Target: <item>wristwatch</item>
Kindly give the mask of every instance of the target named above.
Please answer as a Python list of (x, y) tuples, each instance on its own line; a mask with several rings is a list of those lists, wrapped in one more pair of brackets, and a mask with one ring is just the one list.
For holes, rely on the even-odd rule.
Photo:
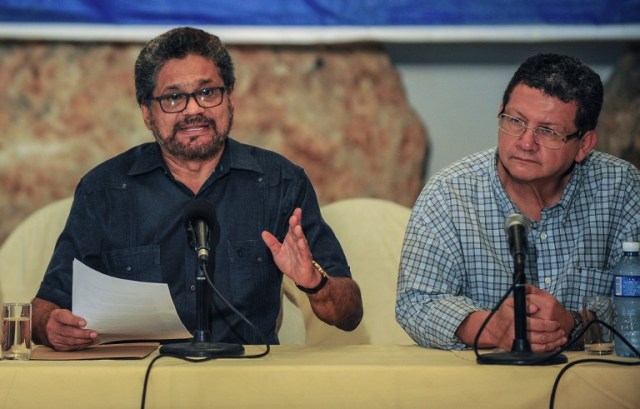
[(321, 273), (322, 277), (320, 283), (316, 287), (312, 288), (307, 288), (297, 284), (296, 285), (297, 288), (306, 293), (311, 295), (316, 294), (325, 286), (328, 281), (329, 276), (323, 268), (316, 262), (312, 259), (312, 263), (315, 269)]
[(583, 330), (584, 326), (584, 320), (582, 316), (579, 312), (574, 311), (570, 311), (571, 314), (573, 318), (574, 324), (574, 328), (570, 331), (569, 336), (569, 340), (572, 340)]

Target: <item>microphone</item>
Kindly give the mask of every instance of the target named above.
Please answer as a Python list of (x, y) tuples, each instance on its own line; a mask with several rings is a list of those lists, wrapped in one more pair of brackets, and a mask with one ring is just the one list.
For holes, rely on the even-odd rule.
[(515, 259), (517, 258), (524, 262), (524, 258), (527, 253), (527, 236), (530, 230), (531, 224), (530, 220), (521, 214), (515, 213), (509, 215), (505, 221), (504, 228), (507, 235), (511, 254)]
[(211, 203), (203, 199), (196, 199), (188, 204), (184, 211), (183, 219), (186, 227), (189, 233), (189, 244), (193, 246), (200, 262), (207, 262), (209, 258), (209, 253), (210, 249), (209, 242), (210, 231), (216, 226), (215, 209)]
[(566, 363), (568, 358), (562, 354), (548, 353), (533, 353), (527, 335), (527, 328), (526, 297), (525, 286), (526, 282), (525, 271), (525, 259), (527, 251), (527, 236), (530, 230), (531, 224), (530, 220), (521, 214), (515, 213), (508, 216), (505, 222), (504, 229), (507, 235), (511, 254), (513, 258), (513, 278), (514, 288), (513, 292), (514, 308), (514, 338), (511, 351), (482, 354), (477, 357), (477, 363), (482, 364), (521, 365), (548, 365)]
[(238, 356), (245, 354), (243, 345), (217, 342), (212, 342), (209, 315), (210, 307), (207, 302), (205, 283), (207, 279), (206, 271), (210, 248), (209, 243), (211, 235), (215, 236), (213, 242), (217, 242), (219, 231), (215, 215), (215, 207), (209, 202), (203, 199), (197, 199), (190, 202), (184, 209), (183, 219), (188, 232), (188, 241), (196, 252), (198, 260), (198, 269), (195, 275), (195, 288), (196, 308), (195, 315), (196, 327), (193, 333), (193, 341), (163, 345), (160, 349), (160, 354), (187, 358), (205, 358)]

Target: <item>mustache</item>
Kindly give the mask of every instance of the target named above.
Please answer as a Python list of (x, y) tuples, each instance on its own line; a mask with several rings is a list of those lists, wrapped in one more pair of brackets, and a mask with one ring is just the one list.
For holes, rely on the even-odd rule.
[(199, 115), (195, 115), (185, 118), (185, 119), (174, 124), (173, 131), (174, 133), (191, 125), (200, 125), (198, 124), (206, 125), (210, 127), (215, 130), (217, 127), (215, 120), (209, 118), (201, 114), (197, 114)]

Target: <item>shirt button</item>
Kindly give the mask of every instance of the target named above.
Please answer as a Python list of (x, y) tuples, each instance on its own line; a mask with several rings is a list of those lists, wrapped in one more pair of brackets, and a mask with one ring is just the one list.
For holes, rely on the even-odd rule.
[(550, 285), (552, 281), (551, 277), (545, 277), (544, 281), (546, 285)]
[(190, 289), (191, 291), (195, 291), (196, 290), (196, 286), (192, 284), (190, 287)]
[(257, 181), (258, 179), (258, 182), (262, 182), (263, 181), (263, 177), (258, 177)]
[(127, 184), (125, 183), (123, 183), (122, 186), (123, 189), (126, 189), (127, 188)]
[(257, 257), (257, 261), (258, 263), (262, 263), (263, 260), (262, 257)]
[(127, 266), (126, 269), (126, 271), (131, 271), (132, 269), (132, 267), (131, 266)]
[(546, 240), (548, 236), (547, 235), (546, 233), (541, 233), (540, 235), (540, 239), (542, 240)]

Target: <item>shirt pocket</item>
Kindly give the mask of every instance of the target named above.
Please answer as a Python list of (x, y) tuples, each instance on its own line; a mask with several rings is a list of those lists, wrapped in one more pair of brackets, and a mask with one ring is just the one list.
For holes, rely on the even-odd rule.
[(565, 273), (558, 276), (556, 286), (549, 291), (563, 304), (565, 308), (576, 311), (581, 309), (584, 296), (589, 295), (610, 294), (611, 290), (611, 275), (610, 270), (577, 266), (569, 266)]
[(278, 280), (274, 280), (276, 268), (272, 261), (267, 248), (262, 241), (254, 240), (244, 240), (242, 241), (229, 241), (229, 259), (230, 263), (229, 290), (234, 303), (245, 306), (273, 302), (278, 300), (268, 300), (269, 296), (275, 294), (277, 299), (279, 295)]
[(160, 245), (149, 245), (144, 246), (114, 250), (103, 253), (102, 258), (107, 270), (106, 274), (115, 277), (146, 282), (162, 282), (162, 278), (160, 266)]
[(612, 277), (611, 270), (607, 270), (599, 268), (593, 268), (582, 266), (577, 266), (575, 281), (582, 291), (582, 295), (592, 295), (607, 294), (611, 292), (612, 286)]

